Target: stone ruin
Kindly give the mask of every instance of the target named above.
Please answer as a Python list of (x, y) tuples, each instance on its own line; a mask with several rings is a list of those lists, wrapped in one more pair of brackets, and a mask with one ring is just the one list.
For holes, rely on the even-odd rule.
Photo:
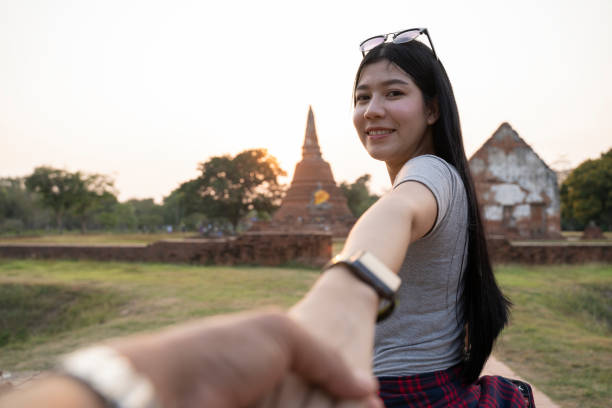
[(313, 232), (328, 232), (334, 236), (345, 237), (355, 222), (355, 218), (348, 207), (346, 198), (335, 182), (329, 163), (323, 160), (316, 131), (314, 115), (311, 107), (309, 107), (304, 142), (302, 148), (302, 159), (296, 166), (292, 181), (279, 209), (275, 213), (272, 220), (268, 223), (255, 226), (255, 230), (288, 232), (295, 231), (302, 233)]
[(562, 239), (560, 223), (560, 198), (556, 174), (508, 124), (504, 122), (470, 159), (469, 163), (474, 180), (487, 234), (491, 236), (501, 236), (511, 239)]
[(606, 239), (605, 238), (602, 230), (599, 226), (598, 227), (594, 221), (590, 221), (588, 225), (586, 226), (580, 239), (583, 240)]

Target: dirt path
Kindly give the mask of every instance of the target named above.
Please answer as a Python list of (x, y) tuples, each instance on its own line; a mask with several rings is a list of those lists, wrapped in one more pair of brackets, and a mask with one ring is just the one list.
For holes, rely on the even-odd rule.
[[(492, 355), (487, 362), (483, 371), (482, 375), (500, 375), (506, 377), (526, 381), (515, 373), (507, 366), (498, 360)], [(534, 393), (534, 397), (536, 408), (559, 408), (559, 406), (550, 400), (550, 398), (537, 389), (531, 384)]]

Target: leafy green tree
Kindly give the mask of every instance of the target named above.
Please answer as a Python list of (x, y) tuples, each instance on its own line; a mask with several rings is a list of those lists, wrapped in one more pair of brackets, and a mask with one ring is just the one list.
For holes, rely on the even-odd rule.
[(23, 178), (0, 178), (0, 231), (15, 232), (20, 232), (25, 229), (42, 228), (47, 225), (49, 218), (49, 212), (42, 207), (38, 195), (27, 190), (25, 186), (25, 182)]
[(38, 193), (41, 197), (43, 205), (51, 209), (54, 214), (57, 228), (63, 230), (63, 218), (66, 212), (72, 207), (73, 203), (72, 193), (75, 189), (74, 178), (72, 174), (65, 170), (51, 168), (46, 166), (35, 168), (34, 173), (27, 177), (25, 183), (28, 190)]
[(572, 171), (562, 185), (560, 193), (561, 197), (561, 215), (564, 228), (575, 229), (583, 229), (590, 221), (594, 221), (598, 226), (605, 230), (612, 230), (612, 148), (598, 159), (585, 161)]
[(85, 233), (87, 228), (87, 222), (106, 205), (117, 202), (114, 190), (114, 181), (107, 176), (99, 174), (84, 174), (80, 172), (73, 173), (73, 190), (71, 194), (73, 201), (71, 211), (76, 217), (80, 224), (81, 232)]
[(163, 209), (161, 205), (156, 204), (152, 198), (147, 199), (134, 199), (128, 200), (126, 204), (132, 207), (134, 216), (136, 221), (136, 226), (139, 230), (148, 231), (154, 231), (162, 227), (164, 221), (163, 214)]
[(132, 207), (124, 203), (120, 203), (115, 195), (109, 194), (101, 195), (91, 210), (91, 214), (88, 221), (89, 228), (95, 229), (112, 230), (128, 230), (135, 229), (135, 218)]
[(184, 216), (184, 209), (181, 202), (182, 195), (179, 189), (175, 189), (168, 196), (164, 197), (162, 207), (163, 221), (165, 225), (171, 225), (177, 227), (181, 225), (181, 221)]
[(187, 226), (184, 220), (192, 214), (199, 214), (205, 217), (206, 211), (203, 204), (203, 201), (199, 193), (200, 187), (200, 183), (198, 179), (194, 179), (183, 183), (176, 189), (171, 192), (169, 196), (164, 197), (163, 210), (164, 224), (178, 226), (183, 225)]
[(340, 184), (340, 188), (345, 196), (346, 197), (348, 206), (352, 213), (356, 217), (360, 217), (372, 204), (378, 200), (379, 196), (371, 193), (368, 186), (371, 176), (368, 174), (364, 174), (353, 183), (343, 182)]
[[(186, 213), (197, 212), (206, 215), (209, 219), (226, 220), (231, 224), (233, 231), (237, 231), (238, 224), (248, 213), (254, 210), (260, 213), (272, 213), (280, 204), (284, 191), (277, 178), (286, 174), (280, 167), (276, 158), (268, 154), (267, 149), (250, 149), (242, 152), (233, 157), (226, 155), (211, 158), (207, 161), (199, 164), (200, 176), (196, 179), (181, 185), (184, 195), (183, 199), (186, 206)], [(197, 196), (199, 203), (194, 200)]]
[(91, 214), (91, 210), (95, 205), (97, 200), (105, 195), (113, 194), (113, 182), (107, 176), (96, 174), (88, 175), (80, 172), (72, 173), (65, 170), (44, 166), (36, 168), (32, 174), (26, 178), (25, 183), (28, 190), (39, 194), (44, 205), (53, 211), (58, 229), (63, 230), (63, 218), (69, 211), (80, 221), (82, 230), (84, 230), (87, 219)]

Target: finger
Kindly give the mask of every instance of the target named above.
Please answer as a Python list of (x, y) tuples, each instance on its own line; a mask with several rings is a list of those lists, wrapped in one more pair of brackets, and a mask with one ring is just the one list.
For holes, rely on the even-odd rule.
[(311, 386), (293, 374), (288, 374), (283, 381), (280, 387), (276, 406), (284, 408), (302, 408), (309, 397), (309, 393), (311, 392)]
[(312, 407), (313, 408), (331, 408), (335, 406), (335, 402), (329, 395), (329, 394), (320, 389), (316, 388), (318, 389), (313, 389), (310, 393), (308, 398), (303, 407), (308, 408)]
[(337, 351), (314, 338), (304, 329), (296, 323), (290, 326), (290, 332), (288, 337), (292, 354), (292, 370), (305, 379), (316, 384), (336, 397), (351, 398), (358, 398), (367, 396), (376, 392), (377, 388), (377, 382), (371, 374), (360, 371), (351, 370)]
[(277, 388), (267, 394), (256, 403), (250, 408), (274, 408), (279, 406), (277, 402), (279, 389), (277, 386)]
[(346, 400), (338, 402), (335, 406), (335, 408), (384, 408), (384, 404), (377, 395), (371, 395), (361, 400)]

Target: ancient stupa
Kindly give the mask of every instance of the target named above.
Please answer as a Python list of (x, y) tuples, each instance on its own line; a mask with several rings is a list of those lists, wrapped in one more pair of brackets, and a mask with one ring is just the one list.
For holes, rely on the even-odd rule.
[(329, 163), (323, 160), (318, 140), (312, 108), (309, 106), (304, 142), (302, 149), (302, 160), (296, 164), (295, 170), (291, 184), (281, 205), (274, 215), (270, 226), (274, 229), (329, 232), (336, 236), (346, 236), (355, 220), (347, 205), (347, 200), (335, 182)]

